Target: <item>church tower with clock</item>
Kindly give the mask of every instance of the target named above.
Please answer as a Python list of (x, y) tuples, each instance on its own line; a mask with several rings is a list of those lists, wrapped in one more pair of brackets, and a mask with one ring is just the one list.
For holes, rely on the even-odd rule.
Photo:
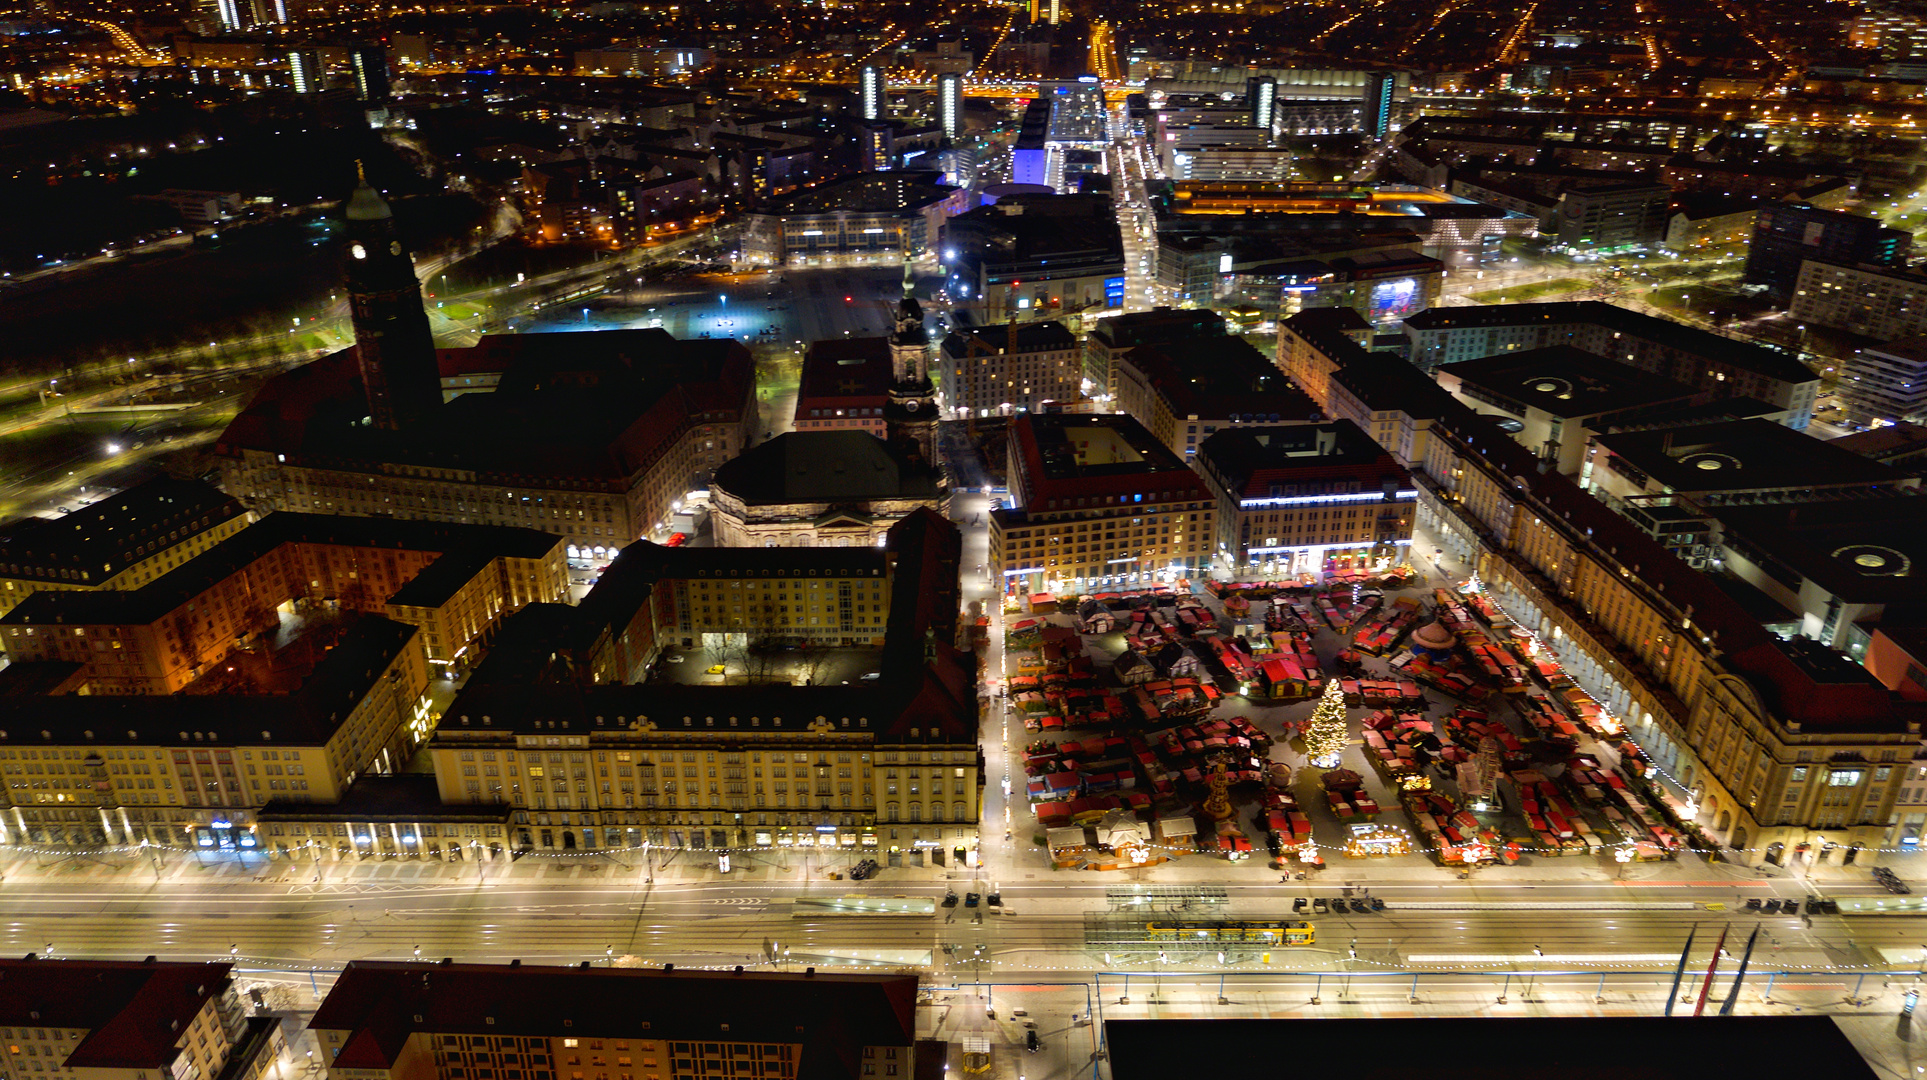
[(443, 400), (434, 343), (410, 253), (402, 245), (390, 208), (362, 174), (345, 207), (348, 239), (347, 283), (356, 348), (371, 422), (382, 429), (397, 430), (432, 416)]
[(885, 407), (887, 441), (909, 451), (930, 467), (938, 466), (937, 446), (938, 422), (936, 392), (928, 370), (929, 347), (921, 306), (914, 297), (910, 264), (906, 258), (904, 266), (903, 295), (896, 312), (894, 331), (889, 340), (893, 379)]

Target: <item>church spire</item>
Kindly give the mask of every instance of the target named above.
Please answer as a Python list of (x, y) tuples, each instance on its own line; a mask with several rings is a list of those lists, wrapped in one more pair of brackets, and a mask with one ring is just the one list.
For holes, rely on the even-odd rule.
[(401, 241), (390, 207), (367, 181), (364, 167), (357, 161), (358, 184), (344, 205), (347, 237), (347, 284), (359, 366), (371, 421), (382, 429), (401, 429), (432, 416), (441, 405), (441, 388), (434, 344), (413, 262)]

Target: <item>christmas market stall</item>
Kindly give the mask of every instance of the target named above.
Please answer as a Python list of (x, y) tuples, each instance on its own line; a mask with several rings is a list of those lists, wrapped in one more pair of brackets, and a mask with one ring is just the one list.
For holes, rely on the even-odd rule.
[(1346, 769), (1334, 769), (1325, 773), (1320, 778), (1329, 808), (1342, 824), (1358, 821), (1368, 822), (1375, 819), (1380, 810), (1379, 804), (1364, 791), (1362, 778), (1356, 773)]

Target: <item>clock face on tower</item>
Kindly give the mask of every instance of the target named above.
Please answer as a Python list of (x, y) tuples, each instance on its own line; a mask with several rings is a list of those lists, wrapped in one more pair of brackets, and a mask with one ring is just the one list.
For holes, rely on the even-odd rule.
[(389, 246), (390, 251), (392, 255), (400, 255), (402, 250), (401, 246), (398, 240), (392, 240)]
[(919, 402), (915, 400), (909, 400), (905, 402), (905, 406), (908, 411), (915, 412), (919, 407)]

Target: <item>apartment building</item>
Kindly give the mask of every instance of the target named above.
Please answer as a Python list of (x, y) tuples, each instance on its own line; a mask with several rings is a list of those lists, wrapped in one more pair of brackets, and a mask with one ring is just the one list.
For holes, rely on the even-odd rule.
[(940, 347), (938, 386), (945, 415), (960, 419), (1010, 415), (1014, 412), (1038, 410), (1046, 403), (1068, 403), (1081, 399), (1083, 374), (1077, 338), (1060, 322), (1047, 321), (956, 331), (946, 336)]
[(1804, 260), (1815, 259), (1852, 265), (1873, 264), (1898, 267), (1904, 265), (1914, 237), (1907, 231), (1886, 227), (1878, 219), (1796, 202), (1767, 204), (1760, 208), (1749, 244), (1744, 276), (1747, 283), (1765, 286), (1766, 294), (1778, 303), (1786, 303), (1794, 291)]
[[(1373, 334), (1372, 325), (1355, 309), (1348, 307), (1321, 307), (1302, 311), (1280, 321), (1275, 363), (1298, 387), (1315, 401), (1327, 401), (1330, 391), (1330, 377), (1338, 366), (1333, 357), (1349, 355), (1343, 343), (1362, 348), (1369, 347)], [(1333, 336), (1340, 340), (1334, 343), (1326, 343)]]
[(1443, 364), (1486, 357), (1505, 352), (1566, 345), (1705, 390), (1717, 398), (1752, 397), (1786, 412), (1788, 426), (1803, 431), (1811, 418), (1820, 378), (1791, 354), (1737, 340), (1601, 302), (1584, 301), (1427, 309), (1404, 319), (1407, 359), (1428, 373)]
[[(539, 605), (515, 617), (449, 709), (429, 748), (443, 805), (507, 807), (516, 848), (543, 851), (620, 847), (804, 847), (879, 851), (899, 860), (970, 864), (975, 857), (983, 780), (976, 735), (975, 662), (958, 645), (960, 537), (954, 526), (925, 509), (899, 522), (881, 549), (671, 549), (639, 544), (622, 556), (579, 609)], [(752, 677), (753, 658), (735, 649), (761, 639), (875, 648), (876, 678), (831, 685)], [(723, 686), (643, 681), (663, 649), (700, 646), (738, 670)]]
[[(1535, 455), (1437, 386), (1418, 380), (1368, 401), (1381, 412), (1408, 411), (1407, 425), (1424, 436), (1408, 444), (1380, 440), (1413, 474), (1419, 493), (1418, 524), (1437, 540), (1454, 572), (1463, 564), (1497, 605), (1553, 652), (1576, 682), (1625, 723), (1635, 745), (1653, 763), (1655, 782), (1685, 801), (1697, 825), (1741, 862), (1787, 864), (1873, 862), (1889, 827), (1900, 772), (1911, 762), (1921, 736), (1922, 705), (1891, 692), (1860, 665), (1812, 640), (1774, 636), (1736, 599), (1561, 474), (1538, 470)], [(1341, 338), (1334, 338), (1333, 415), (1346, 416), (1340, 391), (1347, 386), (1362, 400), (1384, 362)]]
[(24, 959), (0, 960), (0, 1067), (14, 1077), (81, 1077), (87, 1080), (148, 1080), (156, 1076), (181, 1080), (258, 1080), (286, 1054), (276, 1020), (250, 1021), (235, 992), (229, 963), (178, 963), (43, 959), (29, 953)]
[(60, 845), (140, 843), (234, 851), (260, 848), (260, 816), (271, 803), (334, 804), (348, 797), (358, 777), (398, 770), (434, 727), (428, 701), (429, 676), (473, 663), (505, 615), (533, 602), (566, 598), (567, 572), (560, 538), (523, 529), (286, 513), (269, 516), (136, 590), (112, 592), (41, 591), (0, 617), (0, 638), (11, 662), (0, 674), (10, 722), (0, 734), (0, 839)]
[(1916, 423), (1927, 419), (1927, 337), (1915, 336), (1878, 345), (1869, 345), (1857, 350), (1842, 366), (1839, 393), (1845, 402), (1849, 420), (1863, 424)]
[(1801, 324), (1828, 327), (1886, 341), (1918, 336), (1927, 331), (1927, 276), (1901, 267), (1845, 264), (1807, 258), (1802, 265), (1790, 300), (1789, 314)]
[(89, 695), (164, 695), (180, 693), (231, 663), (231, 654), (282, 634), (284, 616), (333, 608), (381, 615), (421, 627), (426, 662), (457, 667), (504, 615), (530, 602), (563, 600), (567, 595), (568, 575), (560, 538), (530, 529), (289, 513), (271, 515), (144, 586), (126, 591), (37, 593), (0, 617), (0, 641), (13, 661), (77, 663)]
[(56, 662), (17, 662), (6, 669), (9, 727), (0, 733), (0, 772), (8, 804), (0, 810), (0, 842), (82, 847), (147, 843), (169, 848), (233, 851), (260, 850), (257, 813), (270, 802), (334, 803), (367, 771), (399, 768), (432, 727), (427, 700), (429, 677), (415, 627), (370, 615), (358, 620), (313, 664), (283, 670), (268, 691), (143, 697), (87, 694), (61, 678), (73, 665)]
[(1671, 190), (1663, 185), (1638, 182), (1573, 186), (1560, 194), (1556, 216), (1556, 230), (1560, 244), (1579, 250), (1603, 250), (1640, 247), (1659, 242), (1665, 236)]
[(1078, 591), (1177, 576), (1208, 568), (1216, 545), (1216, 500), (1206, 483), (1167, 447), (1130, 416), (1030, 415), (1020, 417), (1011, 425), (1008, 479), (1014, 508), (992, 511), (990, 542), (990, 571), (1001, 576), (1007, 593)]
[(59, 518), (26, 518), (0, 526), (0, 616), (31, 594), (41, 590), (127, 590), (141, 587), (247, 527), (255, 519), (238, 501), (199, 481), (158, 478), (111, 495)]
[(1195, 454), (1200, 443), (1217, 431), (1239, 425), (1307, 423), (1323, 419), (1318, 407), (1254, 347), (1240, 337), (1208, 336), (1143, 345), (1116, 361), (1112, 376), (1117, 408), (1138, 420), (1161, 443), (1188, 461)]
[(893, 378), (889, 337), (868, 337), (814, 341), (807, 347), (802, 368), (793, 422), (796, 431), (860, 430), (882, 438), (886, 433), (884, 410)]
[(1203, 442), (1195, 461), (1217, 498), (1218, 554), (1237, 566), (1263, 567), (1283, 573), (1322, 569), (1330, 552), (1375, 554), (1388, 559), (1403, 559), (1410, 541), (1417, 496), (1407, 471), (1349, 420), (1280, 427), (1240, 427), (1218, 432)]
[(753, 1077), (763, 1080), (912, 1080), (916, 1046), (917, 977), (900, 975), (718, 971), (355, 961), (345, 968), (312, 1019), (327, 1080), (458, 1080), (509, 1075), (539, 1080), (683, 1080)]
[(1107, 396), (1115, 393), (1112, 376), (1117, 361), (1139, 346), (1169, 341), (1225, 336), (1228, 330), (1220, 313), (1207, 309), (1180, 309), (1158, 307), (1148, 311), (1121, 314), (1097, 321), (1086, 336), (1084, 357), (1085, 377), (1091, 384), (1093, 395)]
[(538, 528), (563, 536), (571, 558), (604, 558), (664, 525), (689, 492), (705, 488), (715, 468), (747, 446), (756, 422), (751, 356), (731, 339), (677, 341), (661, 330), (625, 330), (572, 334), (492, 335), (475, 346), (477, 357), (440, 357), (444, 370), (500, 372), (492, 391), (481, 382), (397, 431), (359, 423), (368, 408), (353, 348), (271, 378), (215, 442), (225, 488), (252, 508)]

